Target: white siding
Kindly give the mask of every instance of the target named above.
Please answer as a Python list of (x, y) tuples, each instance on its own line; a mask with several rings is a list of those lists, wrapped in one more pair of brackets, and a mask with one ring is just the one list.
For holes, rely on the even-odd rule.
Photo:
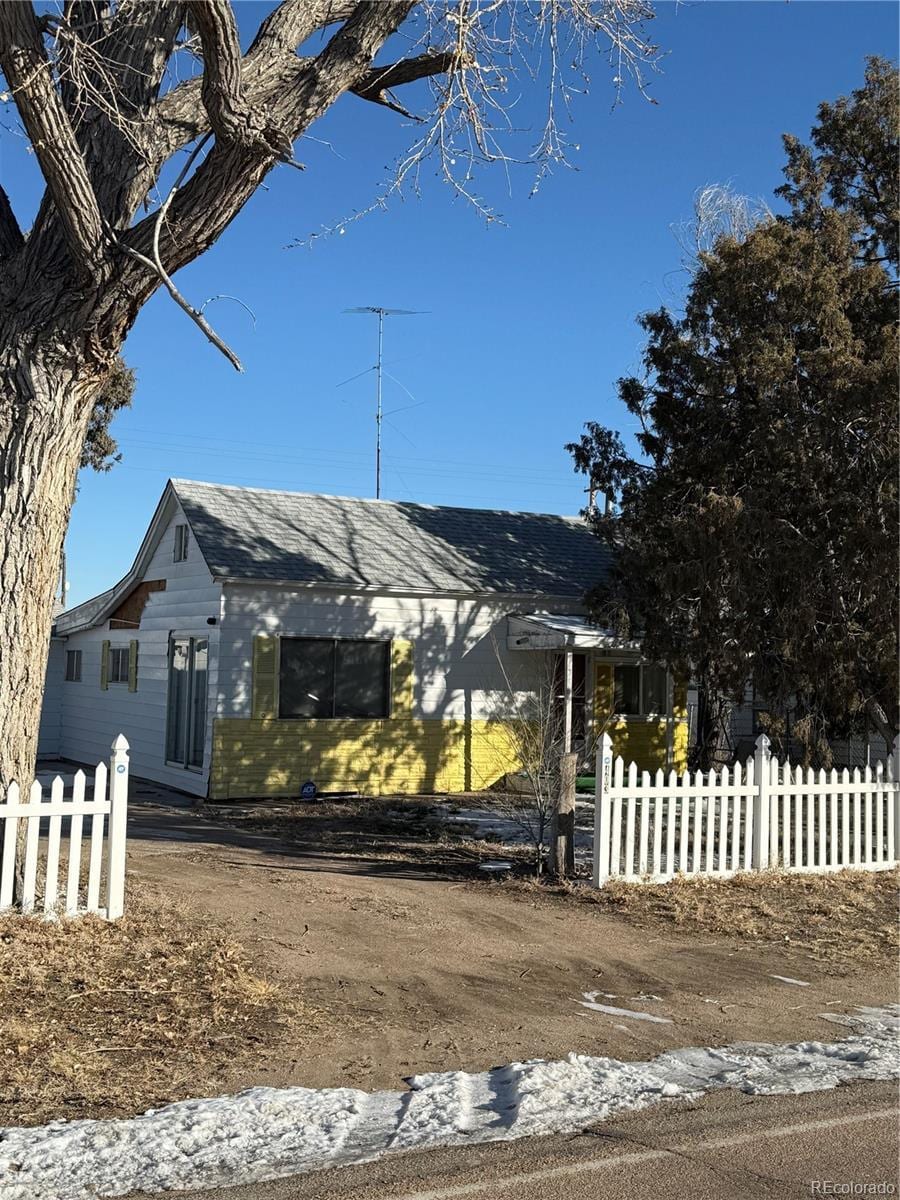
[(65, 646), (64, 641), (54, 638), (50, 641), (38, 740), (38, 756), (48, 758), (58, 757), (60, 750), (61, 716), (63, 683), (65, 668)]
[[(174, 526), (186, 520), (179, 507), (174, 513), (142, 578), (146, 580), (167, 579), (166, 590), (149, 594), (139, 629), (109, 629), (106, 621), (102, 626), (67, 636), (65, 648), (82, 650), (82, 682), (62, 684), (60, 755), (89, 764), (106, 758), (114, 735), (123, 732), (131, 745), (131, 768), (135, 775), (167, 784), (198, 795), (206, 795), (211, 745), (210, 731), (217, 688), (216, 668), (219, 627), (207, 625), (207, 617), (220, 618), (222, 588), (212, 580), (196, 542), (190, 536), (187, 560), (174, 563)], [(165, 765), (166, 715), (169, 637), (171, 633), (207, 636), (210, 642), (206, 750), (202, 773)], [(139, 641), (137, 692), (130, 692), (125, 683), (110, 683), (105, 691), (100, 686), (101, 651), (104, 639), (114, 646), (128, 646), (131, 640)], [(64, 655), (58, 678), (64, 677)]]
[(469, 717), (477, 720), (508, 716), (510, 691), (536, 687), (541, 682), (547, 659), (534, 652), (509, 652), (506, 647), (506, 616), (511, 612), (528, 612), (539, 608), (572, 612), (580, 607), (569, 598), (494, 596), (474, 598), (396, 596), (383, 593), (347, 595), (323, 589), (227, 584), (224, 589), (223, 616), (219, 647), (219, 716), (250, 717), (253, 637), (261, 633), (311, 637), (320, 636), (402, 639), (414, 643), (414, 717), (440, 719)]

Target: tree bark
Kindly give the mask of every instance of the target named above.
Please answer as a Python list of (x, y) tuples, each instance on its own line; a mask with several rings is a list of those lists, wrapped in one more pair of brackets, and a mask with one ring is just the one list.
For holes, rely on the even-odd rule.
[(24, 335), (4, 341), (0, 354), (0, 610), (0, 790), (14, 780), (27, 788), (33, 777), (54, 595), (91, 402), (103, 375), (96, 367), (90, 367), (72, 344), (36, 342)]

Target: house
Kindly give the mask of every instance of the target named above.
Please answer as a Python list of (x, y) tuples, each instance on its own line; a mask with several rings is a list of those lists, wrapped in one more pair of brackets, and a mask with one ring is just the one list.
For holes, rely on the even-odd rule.
[(581, 519), (263, 490), (172, 479), (167, 485), (129, 573), (111, 589), (58, 617), (51, 644), (40, 752), (80, 762), (97, 762), (120, 730), (130, 741), (133, 773), (211, 799), (297, 795), (306, 780), (322, 789), (383, 793), (455, 792), (485, 788), (519, 766), (523, 712), (545, 690), (568, 745), (588, 757), (598, 730), (610, 726), (618, 750), (644, 767), (683, 765), (687, 741), (685, 694), (661, 668), (640, 661), (639, 647), (587, 623), (580, 599), (609, 570), (609, 554)]

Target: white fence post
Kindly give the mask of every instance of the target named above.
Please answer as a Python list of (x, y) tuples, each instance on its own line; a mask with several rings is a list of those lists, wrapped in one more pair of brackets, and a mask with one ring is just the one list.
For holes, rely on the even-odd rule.
[(605, 732), (599, 742), (596, 758), (596, 768), (594, 820), (593, 869), (593, 885), (600, 888), (609, 879), (610, 861), (611, 808), (609, 795), (612, 781), (613, 743), (609, 734)]
[(889, 795), (889, 803), (893, 804), (894, 818), (894, 846), (888, 848), (888, 853), (893, 855), (895, 861), (900, 863), (900, 734), (898, 734), (894, 741), (892, 749), (892, 757), (893, 795)]
[(770, 810), (769, 790), (771, 775), (771, 761), (770, 740), (764, 732), (757, 738), (754, 759), (754, 781), (756, 785), (756, 802), (753, 807), (752, 864), (754, 869), (759, 870), (767, 868), (769, 864)]
[(129, 745), (124, 735), (120, 734), (114, 739), (111, 748), (109, 783), (109, 796), (110, 802), (108, 836), (107, 902), (106, 909), (107, 919), (112, 920), (122, 917), (124, 910), (124, 897), (129, 766)]

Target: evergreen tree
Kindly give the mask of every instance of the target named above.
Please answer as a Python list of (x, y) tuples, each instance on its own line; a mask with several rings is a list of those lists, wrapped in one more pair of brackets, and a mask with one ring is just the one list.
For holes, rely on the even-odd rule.
[[(883, 65), (870, 62), (864, 90), (821, 110), (811, 151), (787, 137), (790, 215), (763, 220), (742, 239), (725, 236), (699, 258), (681, 316), (662, 309), (639, 318), (648, 338), (644, 353), (645, 377), (619, 380), (619, 398), (641, 422), (640, 458), (629, 457), (619, 436), (593, 423), (572, 450), (576, 468), (619, 501), (612, 515), (595, 516), (598, 534), (617, 544), (617, 567), (612, 584), (589, 599), (597, 619), (642, 633), (647, 653), (696, 676), (706, 697), (739, 697), (751, 677), (777, 719), (790, 706), (809, 761), (828, 761), (827, 741), (869, 720), (890, 742), (898, 729), (898, 483), (896, 271), (896, 184), (850, 185), (847, 163), (896, 163), (896, 71), (889, 86)], [(708, 765), (718, 741), (714, 708), (708, 704), (699, 732), (697, 764)]]

